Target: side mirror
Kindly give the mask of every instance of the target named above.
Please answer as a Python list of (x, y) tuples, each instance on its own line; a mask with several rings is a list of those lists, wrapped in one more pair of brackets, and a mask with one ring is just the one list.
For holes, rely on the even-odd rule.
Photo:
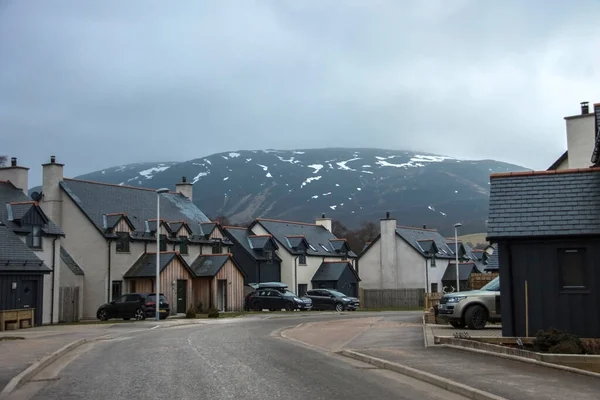
[(115, 304), (115, 301), (114, 300), (109, 303), (111, 304)]

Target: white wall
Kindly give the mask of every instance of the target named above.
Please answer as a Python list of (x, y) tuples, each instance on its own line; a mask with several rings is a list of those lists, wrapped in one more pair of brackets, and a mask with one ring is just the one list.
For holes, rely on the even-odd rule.
[(588, 114), (583, 116), (569, 117), (566, 120), (567, 137), (568, 159), (568, 165), (570, 169), (575, 168), (588, 168), (591, 164), (591, 158), (595, 144), (594, 118), (594, 114)]

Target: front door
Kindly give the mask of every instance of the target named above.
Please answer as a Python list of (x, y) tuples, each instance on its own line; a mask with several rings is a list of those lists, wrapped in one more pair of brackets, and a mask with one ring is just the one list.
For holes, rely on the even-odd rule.
[[(33, 280), (23, 280), (20, 285), (19, 300), (17, 304), (18, 308), (35, 308), (37, 299), (37, 281)], [(37, 309), (36, 312), (40, 312)]]
[(177, 283), (177, 313), (186, 313), (187, 296), (187, 280), (178, 280)]
[(217, 307), (219, 311), (228, 311), (226, 310), (227, 300), (227, 280), (218, 280), (217, 285)]

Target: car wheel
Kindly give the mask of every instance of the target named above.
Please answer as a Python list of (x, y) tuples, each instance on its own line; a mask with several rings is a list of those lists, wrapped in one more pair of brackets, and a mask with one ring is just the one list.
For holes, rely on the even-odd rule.
[(146, 317), (144, 311), (140, 308), (139, 308), (135, 311), (134, 316), (134, 318), (139, 321), (140, 320), (145, 320)]
[(465, 322), (461, 321), (449, 321), (450, 325), (455, 328), (464, 328), (466, 326)]
[(102, 310), (98, 312), (97, 318), (102, 321), (106, 321), (110, 318), (108, 318), (108, 314), (106, 310)]
[(256, 301), (252, 303), (253, 307), (253, 310), (256, 311), (262, 311), (262, 307), (260, 301)]
[(486, 324), (487, 320), (487, 313), (484, 307), (479, 305), (475, 305), (467, 309), (465, 316), (465, 321), (469, 329), (479, 330), (484, 328)]
[(344, 308), (342, 304), (340, 303), (338, 303), (337, 305), (336, 303), (335, 310), (338, 312), (342, 312)]

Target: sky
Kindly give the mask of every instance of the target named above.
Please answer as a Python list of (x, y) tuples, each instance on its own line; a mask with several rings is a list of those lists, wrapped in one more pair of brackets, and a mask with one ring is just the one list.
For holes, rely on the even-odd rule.
[(496, 159), (535, 169), (545, 169), (567, 149), (564, 116), (580, 113), (580, 101), (600, 102), (600, 1), (592, 0), (501, 1), (455, 0), (402, 1), (280, 0), (197, 0), (170, 2), (148, 0), (58, 1), (0, 0), (0, 154), (18, 157), (19, 164), (30, 167), (30, 186), (41, 183), (41, 166), (52, 154), (65, 165), (65, 175), (73, 176), (120, 164), (147, 161), (184, 161), (222, 151), (335, 147), (373, 147), (421, 151), (469, 159)]

